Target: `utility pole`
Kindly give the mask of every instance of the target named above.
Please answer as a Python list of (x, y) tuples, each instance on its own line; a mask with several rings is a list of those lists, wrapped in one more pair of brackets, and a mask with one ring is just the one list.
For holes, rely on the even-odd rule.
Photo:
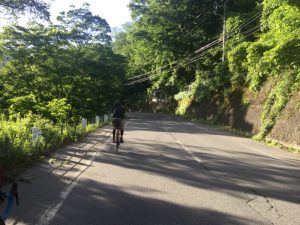
[(217, 15), (222, 16), (223, 18), (223, 26), (222, 43), (222, 60), (223, 66), (224, 68), (225, 58), (225, 49), (226, 33), (226, 4), (228, 0), (223, 3), (223, 15), (219, 14), (217, 14), (217, 11), (219, 7), (218, 3), (215, 0), (215, 10), (214, 14)]
[(224, 6), (223, 17), (223, 48), (222, 59), (223, 65), (224, 67), (225, 57), (225, 45), (226, 37), (225, 39), (226, 33), (226, 3), (225, 1), (223, 8)]

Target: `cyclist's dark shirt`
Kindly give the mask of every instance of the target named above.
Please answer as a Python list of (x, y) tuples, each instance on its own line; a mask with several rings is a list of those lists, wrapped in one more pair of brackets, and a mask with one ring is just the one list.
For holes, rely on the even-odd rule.
[(122, 107), (118, 107), (114, 109), (113, 114), (113, 118), (122, 118), (123, 119), (125, 115), (125, 109)]

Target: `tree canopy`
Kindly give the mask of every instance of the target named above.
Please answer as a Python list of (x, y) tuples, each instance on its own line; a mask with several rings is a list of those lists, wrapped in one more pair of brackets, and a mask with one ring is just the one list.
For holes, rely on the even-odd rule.
[[(128, 92), (148, 92), (149, 97), (159, 94), (164, 97), (178, 102), (177, 113), (184, 114), (192, 102), (211, 101), (212, 98), (222, 102), (237, 90), (245, 90), (258, 91), (269, 78), (278, 80), (277, 87), (269, 97), (275, 101), (275, 109), (266, 105), (266, 116), (262, 118), (262, 123), (266, 125), (262, 129), (262, 136), (266, 135), (278, 115), (292, 94), (299, 89), (300, 46), (299, 42), (300, 26), (299, 1), (293, 0), (217, 0), (213, 1), (205, 0), (185, 0), (181, 1), (173, 0), (164, 1), (160, 0), (131, 0), (129, 5), (132, 12), (133, 23), (126, 27), (125, 31), (117, 35), (113, 50), (127, 57), (128, 63), (127, 71), (128, 85)], [(270, 113), (273, 109), (274, 115)]]
[(27, 27), (23, 27), (16, 24), (5, 27), (0, 35), (0, 48), (2, 65), (0, 71), (1, 88), (0, 93), (0, 106), (3, 112), (12, 114), (17, 113), (25, 114), (31, 112), (42, 115), (48, 118), (53, 118), (52, 108), (56, 107), (54, 103), (69, 105), (68, 110), (68, 116), (78, 118), (82, 116), (92, 118), (96, 115), (102, 115), (110, 109), (113, 100), (123, 94), (125, 59), (121, 56), (113, 53), (111, 44), (110, 27), (104, 19), (91, 13), (87, 4), (78, 9), (73, 8), (67, 12), (62, 12), (59, 18), (59, 24), (53, 24), (45, 25), (34, 22), (29, 23)]
[(44, 1), (40, 0), (13, 0), (15, 1), (7, 0), (0, 0), (0, 12), (8, 12), (8, 13), (16, 15), (28, 12), (35, 15), (40, 18), (45, 19), (49, 19), (50, 15), (48, 11), (49, 7)]

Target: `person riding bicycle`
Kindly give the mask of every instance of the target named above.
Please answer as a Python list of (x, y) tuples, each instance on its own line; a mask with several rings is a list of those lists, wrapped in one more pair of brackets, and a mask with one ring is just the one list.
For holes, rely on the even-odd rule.
[(124, 126), (125, 110), (121, 103), (119, 102), (117, 102), (114, 106), (113, 110), (112, 121), (113, 127), (114, 125), (113, 132), (113, 141), (115, 144), (115, 138), (116, 128), (119, 128), (121, 132), (120, 142), (123, 143)]

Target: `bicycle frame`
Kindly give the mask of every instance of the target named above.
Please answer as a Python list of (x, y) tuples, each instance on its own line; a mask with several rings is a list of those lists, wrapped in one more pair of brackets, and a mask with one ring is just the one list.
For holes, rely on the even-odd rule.
[(18, 186), (18, 184), (17, 183), (13, 183), (10, 190), (8, 194), (7, 193), (2, 191), (1, 189), (2, 179), (2, 174), (3, 170), (1, 164), (0, 165), (0, 203), (7, 201), (6, 206), (3, 212), (0, 213), (0, 225), (5, 225), (5, 221), (9, 216), (10, 215), (16, 199), (16, 204), (19, 205)]
[(6, 200), (7, 202), (5, 209), (1, 214), (0, 217), (0, 225), (1, 225), (5, 224), (5, 220), (7, 219), (11, 212), (14, 205), (14, 201), (16, 198), (16, 205), (19, 205), (18, 190), (18, 184), (16, 183), (14, 183), (11, 188), (8, 194), (6, 196), (6, 193), (1, 191), (0, 189), (1, 200)]

